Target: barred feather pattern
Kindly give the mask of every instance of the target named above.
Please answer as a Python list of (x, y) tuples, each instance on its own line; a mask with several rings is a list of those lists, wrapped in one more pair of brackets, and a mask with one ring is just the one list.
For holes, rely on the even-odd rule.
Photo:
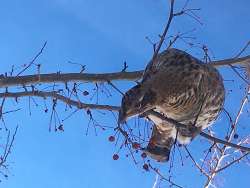
[[(167, 161), (169, 157), (169, 153), (173, 144), (175, 139), (181, 144), (188, 144), (201, 130), (205, 129), (214, 122), (223, 107), (225, 96), (225, 92), (222, 77), (216, 69), (210, 65), (202, 62), (196, 58), (185, 52), (177, 49), (171, 48), (159, 54), (154, 61), (149, 62), (144, 72), (142, 81), (138, 85), (127, 92), (124, 97), (122, 108), (133, 109), (133, 113), (138, 115), (152, 109), (167, 117), (172, 119), (187, 126), (188, 127), (176, 130), (175, 126), (168, 123), (158, 118), (151, 115), (146, 116), (154, 123), (154, 126), (149, 144), (145, 151), (154, 158), (159, 161)], [(193, 132), (189, 128), (195, 126), (199, 131)], [(128, 107), (125, 103), (129, 100), (130, 105)], [(129, 96), (132, 92), (134, 96)], [(134, 98), (132, 101), (128, 99)]]

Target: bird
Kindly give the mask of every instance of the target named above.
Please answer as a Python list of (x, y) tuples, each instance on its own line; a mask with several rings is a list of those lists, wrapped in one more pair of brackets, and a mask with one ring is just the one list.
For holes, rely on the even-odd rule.
[[(222, 77), (217, 69), (208, 63), (205, 63), (186, 52), (175, 48), (168, 48), (160, 53), (148, 63), (143, 74), (141, 81), (136, 85), (127, 91), (123, 96), (121, 103), (118, 120), (119, 124), (126, 122), (130, 118), (136, 116), (143, 117), (153, 122), (152, 132), (148, 144), (144, 150), (147, 155), (159, 162), (166, 162), (169, 160), (172, 146), (177, 142), (181, 145), (187, 145), (203, 130), (213, 124), (223, 108), (225, 97), (225, 90)], [(174, 122), (180, 123), (183, 127), (177, 127)], [(162, 116), (173, 121), (168, 122)], [(160, 114), (160, 117), (154, 114)]]

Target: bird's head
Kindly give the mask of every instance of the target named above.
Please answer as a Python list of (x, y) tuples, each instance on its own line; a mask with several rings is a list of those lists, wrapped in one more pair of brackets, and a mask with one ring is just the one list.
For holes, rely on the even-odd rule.
[(144, 112), (145, 109), (144, 108), (142, 101), (143, 101), (144, 93), (142, 88), (140, 84), (138, 84), (126, 92), (122, 99), (121, 106), (119, 113), (119, 118), (118, 122), (120, 123), (124, 123), (127, 119), (136, 115), (138, 115)]

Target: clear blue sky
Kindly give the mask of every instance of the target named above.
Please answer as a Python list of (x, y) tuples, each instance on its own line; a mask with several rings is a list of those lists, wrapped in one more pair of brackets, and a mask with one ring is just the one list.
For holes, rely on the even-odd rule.
[[(129, 0), (125, 1), (117, 0), (45, 0), (41, 1), (23, 0), (13, 0), (0, 2), (0, 44), (1, 74), (10, 70), (12, 65), (19, 66), (29, 62), (39, 50), (44, 42), (49, 42), (38, 62), (42, 64), (42, 72), (46, 73), (59, 71), (66, 72), (79, 72), (79, 67), (66, 63), (69, 61), (84, 64), (88, 72), (104, 72), (121, 71), (124, 60), (129, 64), (129, 71), (143, 69), (152, 55), (152, 46), (144, 37), (148, 36), (155, 39), (162, 30), (166, 19), (168, 5), (166, 0)], [(75, 115), (65, 122), (65, 133), (48, 132), (49, 116), (44, 114), (42, 105), (37, 108), (33, 105), (32, 110), (32, 116), (29, 116), (27, 99), (20, 103), (23, 111), (6, 116), (6, 125), (13, 128), (18, 124), (19, 128), (14, 147), (9, 159), (9, 178), (3, 181), (0, 186), (6, 188), (71, 188), (92, 188), (99, 187), (116, 188), (139, 187), (148, 188), (152, 187), (156, 174), (144, 172), (140, 165), (135, 166), (131, 160), (122, 155), (119, 161), (112, 161), (112, 154), (118, 150), (107, 139), (111, 132), (99, 132), (97, 137), (92, 129), (87, 137), (85, 133), (88, 122), (87, 116), (83, 112)], [(232, 57), (241, 49), (250, 38), (250, 2), (246, 0), (235, 1), (231, 0), (211, 1), (204, 1), (192, 0), (189, 6), (202, 9), (198, 14), (204, 24), (202, 26), (189, 17), (177, 18), (172, 25), (171, 34), (178, 32), (185, 32), (197, 28), (193, 35), (197, 37), (197, 42), (204, 43), (208, 45), (216, 59)], [(247, 180), (250, 176), (250, 169), (245, 165), (238, 165), (231, 168), (220, 176), (220, 182), (225, 188), (246, 187)], [(174, 169), (177, 182), (186, 187), (199, 188), (204, 180), (195, 169), (190, 170), (188, 161), (184, 168), (178, 166)], [(241, 93), (237, 92), (228, 96), (226, 105), (228, 109), (235, 112), (234, 106), (238, 105)], [(117, 96), (113, 99), (105, 99), (99, 101), (102, 103), (119, 105), (118, 100)], [(240, 84), (225, 82), (228, 89), (237, 89)], [(222, 70), (225, 79), (233, 79), (233, 74), (228, 71)], [(108, 121), (113, 118), (108, 114), (102, 121), (113, 126), (114, 121)], [(202, 52), (196, 49), (190, 51), (194, 56), (201, 57)], [(176, 46), (182, 49), (188, 49), (184, 43), (180, 42)], [(6, 109), (18, 108), (14, 103), (10, 102)], [(222, 126), (219, 130), (223, 131), (224, 122), (220, 119), (217, 124)], [(199, 148), (198, 141), (190, 146), (195, 148)], [(167, 164), (161, 166), (163, 171), (169, 169)], [(34, 68), (25, 73), (35, 73)], [(125, 90), (129, 86), (119, 85)], [(242, 120), (241, 124), (250, 123)], [(66, 113), (62, 113), (62, 118), (66, 116)], [(226, 174), (226, 180), (222, 176)]]

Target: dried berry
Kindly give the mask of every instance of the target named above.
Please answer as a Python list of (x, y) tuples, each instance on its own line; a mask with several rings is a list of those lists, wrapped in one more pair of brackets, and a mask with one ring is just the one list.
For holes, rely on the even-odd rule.
[(141, 155), (142, 158), (146, 158), (147, 156), (147, 154), (143, 152)]
[(238, 139), (239, 135), (235, 133), (234, 135), (234, 139)]
[(118, 160), (119, 159), (119, 155), (118, 154), (114, 154), (113, 156), (113, 160)]
[(89, 95), (89, 92), (87, 91), (83, 91), (83, 95), (85, 96)]
[(132, 145), (133, 149), (139, 149), (140, 148), (140, 144), (136, 142), (135, 141)]
[(111, 142), (114, 142), (115, 141), (115, 137), (113, 136), (109, 136), (108, 140)]
[(58, 128), (58, 130), (63, 131), (64, 131), (63, 125), (61, 124)]
[(148, 164), (144, 164), (143, 167), (144, 170), (149, 171), (149, 167)]

